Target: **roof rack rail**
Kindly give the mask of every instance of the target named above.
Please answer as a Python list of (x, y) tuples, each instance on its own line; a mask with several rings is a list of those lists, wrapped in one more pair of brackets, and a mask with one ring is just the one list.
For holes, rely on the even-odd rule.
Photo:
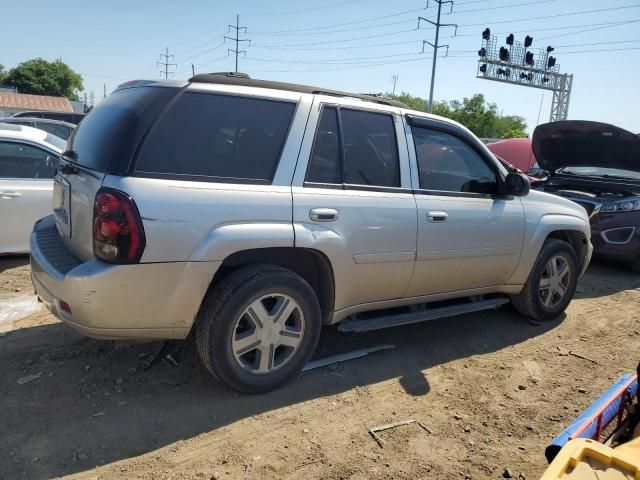
[(410, 108), (405, 104), (379, 94), (362, 94), (352, 93), (304, 85), (282, 82), (252, 79), (246, 73), (232, 72), (215, 72), (206, 74), (198, 74), (190, 78), (188, 82), (197, 83), (208, 83), (245, 86), (283, 90), (302, 93), (329, 95), (339, 97), (356, 98), (362, 100), (380, 104), (402, 108)]

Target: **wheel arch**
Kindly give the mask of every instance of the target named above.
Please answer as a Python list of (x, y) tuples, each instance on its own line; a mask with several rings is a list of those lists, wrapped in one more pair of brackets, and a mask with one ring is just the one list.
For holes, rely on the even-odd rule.
[(226, 257), (215, 274), (209, 288), (221, 281), (232, 272), (251, 265), (265, 264), (276, 265), (295, 272), (308, 282), (317, 294), (320, 305), (323, 324), (329, 324), (333, 314), (335, 297), (335, 285), (333, 269), (330, 261), (324, 253), (314, 249), (294, 247), (274, 247), (270, 248), (261, 248), (242, 250), (231, 254)]
[(535, 262), (547, 238), (554, 238), (565, 241), (570, 244), (576, 253), (579, 263), (579, 270), (582, 274), (591, 257), (590, 238), (590, 227), (582, 218), (566, 215), (549, 214), (541, 217), (533, 232), (528, 236), (529, 240), (523, 245), (523, 251), (518, 266), (507, 282), (509, 284), (519, 284), (524, 285)]

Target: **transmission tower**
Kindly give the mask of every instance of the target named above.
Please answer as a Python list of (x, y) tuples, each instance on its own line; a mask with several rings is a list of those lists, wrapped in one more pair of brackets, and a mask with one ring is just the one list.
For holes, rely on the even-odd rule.
[(160, 71), (161, 75), (164, 74), (165, 79), (168, 79), (169, 74), (175, 73), (169, 71), (169, 67), (177, 67), (177, 64), (173, 63), (169, 63), (170, 59), (173, 59), (174, 55), (169, 55), (168, 47), (165, 47), (165, 53), (160, 53), (160, 61), (156, 62), (158, 66), (161, 66), (165, 69)]
[(396, 87), (397, 82), (399, 77), (397, 74), (393, 74), (395, 75), (392, 75), (392, 79), (393, 87), (392, 94), (395, 95)]
[[(439, 37), (440, 27), (455, 27), (454, 37), (457, 33), (457, 24), (447, 24), (441, 23), (441, 13), (443, 4), (450, 4), (451, 9), (450, 12), (452, 12), (454, 3), (453, 0), (433, 0), (438, 4), (437, 17), (436, 22), (423, 17), (418, 17), (418, 30), (420, 27), (420, 21), (425, 21), (435, 26), (435, 36), (434, 43), (427, 41), (423, 41), (423, 47), (422, 51), (424, 54), (424, 47), (426, 43), (433, 48), (433, 57), (428, 108), (428, 112), (432, 113), (433, 97), (438, 50), (441, 48), (446, 48), (448, 53), (449, 45), (439, 45)], [(429, 1), (427, 3), (426, 9), (429, 5)]]
[(225, 40), (230, 40), (235, 42), (235, 49), (228, 49), (228, 53), (233, 52), (235, 55), (235, 72), (238, 72), (238, 57), (240, 53), (244, 53), (246, 56), (246, 50), (240, 50), (239, 48), (240, 42), (248, 42), (250, 47), (250, 39), (243, 39), (239, 38), (240, 32), (242, 30), (244, 30), (244, 35), (247, 32), (246, 27), (240, 27), (239, 22), (239, 14), (237, 17), (236, 26), (229, 24), (228, 29), (229, 33), (233, 28), (235, 31), (235, 37), (231, 37), (227, 36), (224, 37)]

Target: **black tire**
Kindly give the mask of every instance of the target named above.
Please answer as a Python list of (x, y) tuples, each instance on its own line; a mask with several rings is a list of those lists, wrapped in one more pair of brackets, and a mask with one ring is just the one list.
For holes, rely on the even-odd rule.
[[(549, 321), (559, 316), (567, 307), (571, 301), (575, 292), (579, 272), (576, 255), (571, 245), (564, 241), (556, 239), (546, 239), (526, 283), (519, 294), (511, 296), (511, 301), (516, 310), (526, 316), (539, 321)], [(540, 286), (543, 275), (546, 271), (548, 262), (552, 259), (559, 257), (565, 261), (569, 269), (569, 277), (563, 285), (566, 290), (563, 296), (559, 298), (560, 294), (550, 289), (545, 289), (546, 293), (544, 297)], [(545, 302), (550, 292), (552, 294), (551, 305), (547, 306)], [(554, 299), (558, 302), (553, 304)]]
[[(299, 373), (315, 351), (321, 330), (321, 316), (319, 302), (313, 289), (304, 279), (292, 271), (274, 265), (259, 265), (243, 268), (231, 273), (208, 291), (198, 314), (196, 328), (196, 341), (198, 352), (205, 367), (221, 382), (232, 389), (244, 393), (254, 394), (266, 392), (280, 387), (290, 381)], [(272, 294), (281, 294), (294, 300), (299, 308), (297, 319), (302, 318), (303, 329), (301, 335), (300, 343), (282, 366), (268, 373), (251, 373), (234, 354), (232, 343), (238, 334), (238, 322), (242, 322), (247, 308), (259, 299)], [(272, 353), (269, 365), (274, 361), (275, 353)], [(279, 348), (272, 346), (274, 352)]]

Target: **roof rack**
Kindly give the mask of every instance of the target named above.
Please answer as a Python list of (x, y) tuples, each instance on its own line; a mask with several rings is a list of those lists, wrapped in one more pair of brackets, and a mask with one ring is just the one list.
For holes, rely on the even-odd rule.
[(189, 82), (220, 84), (245, 86), (283, 90), (302, 93), (318, 94), (342, 97), (357, 98), (366, 101), (380, 104), (402, 108), (409, 108), (406, 104), (378, 94), (373, 95), (369, 94), (361, 94), (351, 93), (298, 84), (252, 79), (246, 73), (232, 72), (214, 72), (216, 73), (200, 74), (190, 77)]

